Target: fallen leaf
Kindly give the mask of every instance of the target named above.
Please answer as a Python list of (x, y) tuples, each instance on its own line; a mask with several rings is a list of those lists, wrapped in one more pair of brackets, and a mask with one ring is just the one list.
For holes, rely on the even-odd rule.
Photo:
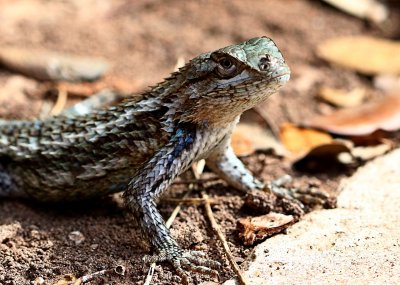
[(374, 87), (381, 90), (388, 92), (392, 92), (396, 90), (400, 90), (400, 76), (392, 75), (388, 74), (384, 74), (382, 75), (378, 75), (374, 77), (373, 82)]
[(257, 150), (268, 149), (273, 149), (277, 155), (281, 155), (285, 152), (281, 144), (266, 130), (257, 124), (243, 123), (239, 123), (234, 130), (232, 134), (232, 146), (236, 155), (240, 156), (244, 156), (249, 155), (253, 153)]
[(239, 238), (242, 239), (245, 245), (252, 245), (256, 242), (260, 242), (268, 237), (283, 231), (295, 222), (293, 216), (287, 215), (272, 212), (266, 215), (250, 218), (246, 218), (240, 219), (237, 223), (237, 227), (239, 231)]
[[(353, 161), (353, 156), (352, 158), (351, 152), (348, 146), (342, 142), (334, 141), (334, 142), (317, 146), (301, 157), (296, 160), (293, 164), (294, 168), (299, 171), (313, 173), (324, 173), (328, 172), (332, 170), (336, 170)], [(349, 158), (347, 161), (343, 161), (339, 155), (344, 154), (348, 154)]]
[(354, 88), (353, 90), (349, 91), (339, 89), (335, 89), (327, 87), (322, 87), (317, 94), (318, 97), (331, 104), (340, 107), (352, 107), (360, 105), (364, 100), (367, 94), (365, 88)]
[(380, 23), (386, 20), (389, 14), (387, 7), (382, 3), (378, 2), (374, 0), (354, 0), (350, 1), (346, 0), (322, 0), (341, 10), (349, 14), (357, 17), (363, 19), (367, 19), (372, 21), (376, 23)]
[(400, 94), (390, 94), (381, 99), (356, 107), (339, 110), (329, 115), (318, 116), (311, 119), (303, 124), (302, 125), (323, 130), (332, 133), (341, 135), (356, 136), (368, 135), (373, 133), (378, 130), (382, 130), (390, 132), (400, 129)]
[(238, 128), (234, 128), (236, 129), (232, 132), (231, 141), (231, 145), (233, 149), (235, 154), (238, 156), (244, 156), (249, 155), (255, 152), (255, 148), (252, 141), (245, 133), (242, 129)]
[(325, 144), (332, 142), (332, 137), (327, 133), (312, 129), (300, 127), (289, 123), (286, 123), (281, 126), (280, 130), (280, 134), (281, 140), (285, 147), (290, 151), (294, 153), (303, 153), (308, 151), (318, 145)]
[(107, 62), (101, 59), (96, 58), (72, 55), (45, 50), (35, 50), (10, 47), (2, 47), (0, 50), (0, 64), (14, 71), (39, 80), (47, 80), (86, 81), (92, 81), (97, 79), (102, 76), (109, 66)]
[(393, 149), (393, 145), (389, 143), (378, 144), (380, 145), (370, 146), (366, 146), (354, 147), (351, 151), (352, 155), (358, 159), (365, 161), (370, 160), (377, 157), (382, 155)]
[(334, 38), (324, 42), (317, 47), (317, 52), (320, 57), (330, 62), (332, 62), (368, 75), (383, 74), (400, 74), (400, 43), (396, 41), (392, 41), (388, 40), (363, 36), (354, 36), (352, 37), (348, 37)]

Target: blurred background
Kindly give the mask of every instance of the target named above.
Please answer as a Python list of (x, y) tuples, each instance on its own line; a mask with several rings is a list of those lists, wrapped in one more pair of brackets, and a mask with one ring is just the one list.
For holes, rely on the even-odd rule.
[[(282, 92), (283, 96), (273, 96), (270, 109), (279, 112), (277, 105), (302, 106), (306, 108), (287, 108), (293, 121), (304, 117), (309, 110), (316, 108), (316, 103), (311, 100), (316, 92), (315, 87), (322, 84), (333, 87), (349, 89), (359, 86), (370, 87), (370, 81), (354, 72), (333, 66), (317, 56), (317, 47), (327, 40), (339, 36), (365, 35), (397, 39), (400, 35), (400, 22), (398, 1), (379, 1), (387, 12), (382, 16), (382, 12), (373, 6), (360, 18), (348, 14), (322, 1), (293, 0), (233, 1), (165, 1), (151, 0), (129, 1), (85, 0), (81, 1), (1, 0), (0, 5), (0, 49), (7, 47), (23, 48), (27, 50), (54, 51), (90, 57), (99, 57), (106, 60), (111, 66), (104, 75), (111, 78), (109, 84), (125, 91), (138, 91), (163, 79), (173, 70), (179, 60), (188, 60), (200, 53), (243, 41), (256, 36), (270, 36), (282, 51), (293, 72), (292, 81)], [(27, 109), (1, 111), (10, 113), (10, 117), (35, 117), (40, 109), (41, 96), (34, 96), (36, 100), (30, 101)], [(4, 87), (15, 74), (4, 68), (0, 70), (0, 86)], [(12, 54), (7, 56), (21, 61), (13, 64), (25, 66), (35, 60), (35, 55), (22, 58)], [(13, 105), (1, 94), (0, 111)], [(298, 78), (317, 77), (310, 80), (309, 86), (302, 86)], [(74, 93), (70, 89), (72, 96), (79, 96), (79, 89)], [(376, 13), (375, 19), (368, 15)]]

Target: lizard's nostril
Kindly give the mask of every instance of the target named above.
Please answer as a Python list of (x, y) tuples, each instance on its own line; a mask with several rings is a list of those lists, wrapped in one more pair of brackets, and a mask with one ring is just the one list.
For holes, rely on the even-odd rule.
[(263, 71), (268, 69), (270, 65), (271, 60), (271, 56), (267, 54), (265, 56), (260, 59), (259, 68)]

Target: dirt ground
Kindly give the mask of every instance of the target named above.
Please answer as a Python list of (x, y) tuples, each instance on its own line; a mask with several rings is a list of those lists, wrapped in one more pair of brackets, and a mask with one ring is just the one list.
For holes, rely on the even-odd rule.
[[(214, 1), (145, 0), (139, 1), (112, 1), (90, 0), (52, 1), (38, 0), (12, 1), (0, 0), (0, 47), (9, 45), (30, 48), (43, 48), (105, 58), (113, 64), (111, 74), (130, 82), (137, 91), (161, 80), (171, 72), (179, 58), (189, 59), (201, 53), (257, 36), (265, 35), (274, 39), (292, 70), (292, 81), (262, 107), (277, 126), (284, 122), (297, 122), (320, 112), (320, 103), (313, 97), (320, 84), (348, 89), (359, 85), (371, 90), (371, 80), (354, 72), (330, 65), (315, 55), (316, 46), (322, 41), (336, 36), (360, 34), (400, 38), (400, 10), (393, 6), (390, 21), (380, 27), (346, 15), (319, 1), (294, 0)], [(5, 199), (0, 201), (0, 284), (30, 284), (40, 276), (46, 284), (53, 284), (65, 274), (72, 274), (78, 277), (88, 273), (121, 265), (127, 267), (124, 275), (111, 274), (95, 279), (87, 284), (143, 284), (147, 269), (141, 262), (142, 256), (152, 252), (137, 229), (134, 220), (124, 209), (119, 196), (83, 202), (51, 205)], [(184, 206), (172, 228), (172, 233), (183, 247), (202, 250), (210, 257), (222, 262), (221, 282), (235, 276), (204, 215), (204, 207), (197, 205)], [(219, 197), (221, 202), (213, 206), (216, 217), (228, 240), (237, 262), (242, 264), (251, 257), (252, 247), (244, 247), (238, 238), (236, 220), (252, 214), (243, 205), (242, 194), (219, 180), (204, 184), (209, 195)], [(328, 173), (307, 174), (292, 170), (290, 163), (281, 158), (267, 154), (255, 154), (242, 159), (259, 178), (269, 180), (289, 172), (302, 184), (311, 179), (320, 183), (322, 190), (334, 193), (339, 182), (348, 172), (335, 170)], [(2, 99), (0, 118), (32, 118), (38, 116), (44, 97), (32, 96), (22, 100)], [(181, 284), (172, 268), (165, 264), (157, 266), (153, 284)], [(316, 83), (303, 90), (296, 86), (296, 79), (309, 70), (317, 70), (319, 75)], [(163, 216), (168, 218), (175, 205), (167, 200), (159, 205)], [(187, 188), (186, 184), (171, 186), (170, 195), (178, 198)], [(6, 82), (13, 74), (0, 69), (0, 82)], [(70, 238), (73, 231), (79, 231), (83, 236), (83, 241)], [(211, 279), (193, 274), (196, 284)]]

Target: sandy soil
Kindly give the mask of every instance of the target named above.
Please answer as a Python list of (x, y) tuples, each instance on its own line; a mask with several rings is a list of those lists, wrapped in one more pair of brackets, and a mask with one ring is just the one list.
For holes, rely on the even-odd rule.
[[(277, 95), (272, 97), (263, 107), (276, 124), (288, 121), (296, 122), (319, 112), (319, 103), (312, 97), (319, 84), (347, 88), (362, 86), (371, 89), (370, 80), (353, 72), (330, 66), (315, 56), (316, 45), (325, 39), (341, 35), (364, 34), (400, 38), (399, 10), (394, 9), (391, 20), (385, 27), (381, 28), (346, 15), (318, 1), (295, 0), (243, 1), (161, 1), (157, 0), (135, 1), (54, 1), (36, 0), (12, 1), (0, 0), (0, 46), (12, 45), (33, 48), (44, 48), (102, 57), (113, 63), (112, 75), (131, 81), (138, 90), (159, 81), (170, 73), (179, 58), (189, 59), (200, 53), (257, 36), (266, 35), (273, 38), (282, 51), (293, 72), (292, 82)], [(79, 276), (121, 264), (127, 268), (124, 276), (112, 274), (93, 280), (90, 284), (142, 284), (147, 271), (140, 259), (151, 251), (137, 230), (133, 218), (125, 212), (119, 197), (115, 196), (80, 203), (51, 205), (9, 200), (0, 200), (0, 284), (29, 284), (40, 276), (48, 284), (52, 284), (67, 274)], [(185, 206), (173, 226), (172, 233), (183, 247), (203, 250), (209, 257), (222, 261), (221, 282), (234, 275), (207, 221), (202, 206)], [(252, 248), (244, 247), (239, 240), (236, 230), (236, 219), (252, 214), (243, 207), (242, 195), (220, 180), (204, 185), (211, 196), (218, 196), (223, 201), (212, 208), (233, 249), (236, 260), (240, 264), (250, 257)], [(293, 171), (287, 161), (271, 155), (255, 154), (243, 160), (259, 177), (268, 180), (288, 172), (298, 178), (299, 184), (313, 178), (321, 183), (321, 189), (334, 192), (339, 181), (345, 174), (341, 171), (312, 175)], [(29, 96), (21, 100), (14, 98), (2, 99), (1, 117), (14, 118), (30, 118), (38, 116), (44, 96)], [(173, 270), (168, 265), (158, 266), (153, 284), (181, 284)], [(319, 75), (316, 83), (301, 92), (294, 82), (308, 70), (317, 70)], [(171, 202), (160, 203), (160, 209), (165, 217), (169, 216), (174, 206)], [(187, 185), (173, 185), (170, 195), (178, 197), (186, 190)], [(5, 70), (0, 70), (0, 82), (5, 82), (13, 75)], [(80, 243), (70, 237), (73, 231), (79, 231), (85, 239)], [(193, 276), (196, 284), (209, 279), (205, 277)]]

